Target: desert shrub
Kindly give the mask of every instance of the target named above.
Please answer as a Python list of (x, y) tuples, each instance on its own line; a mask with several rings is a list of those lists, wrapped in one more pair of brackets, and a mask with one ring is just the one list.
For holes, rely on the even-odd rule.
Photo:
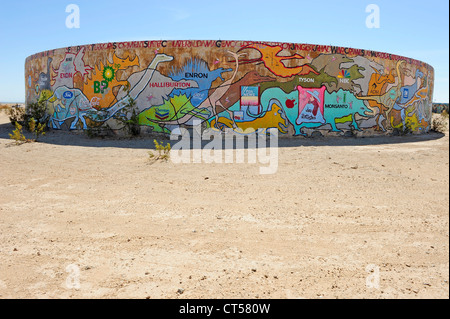
[(163, 143), (160, 144), (155, 138), (154, 143), (155, 147), (155, 151), (150, 151), (148, 152), (150, 161), (155, 162), (159, 160), (166, 161), (168, 161), (170, 157), (170, 153), (171, 147), (170, 143), (167, 143), (164, 147)]
[(140, 135), (141, 129), (139, 123), (139, 112), (136, 101), (129, 95), (129, 85), (125, 89), (127, 93), (128, 102), (124, 108), (119, 113), (114, 116), (115, 119), (122, 123), (124, 128), (130, 136), (136, 136)]
[[(30, 123), (31, 119), (32, 119), (38, 123), (42, 124), (46, 124), (48, 122), (49, 118), (49, 114), (47, 113), (47, 109), (46, 100), (41, 99), (36, 102), (30, 103), (26, 106), (24, 118), (24, 120), (26, 124)], [(26, 129), (29, 129), (28, 125)]]
[(16, 145), (19, 145), (24, 143), (33, 142), (37, 141), (39, 137), (45, 135), (45, 130), (46, 124), (42, 124), (36, 121), (35, 119), (31, 118), (29, 122), (27, 124), (28, 130), (33, 134), (34, 138), (35, 139), (28, 139), (24, 136), (23, 131), (23, 126), (18, 122), (15, 123), (15, 128), (12, 133), (13, 134), (9, 134), (10, 139), (14, 140)]
[[(35, 102), (30, 103), (26, 104), (23, 124), (27, 130), (31, 131), (28, 125), (32, 119), (38, 124), (46, 125), (50, 118), (47, 105), (48, 101), (53, 95), (52, 91), (48, 90), (43, 90), (40, 95), (39, 99)], [(45, 125), (44, 129), (48, 128)]]
[(448, 122), (449, 116), (447, 112), (445, 111), (444, 111), (439, 115), (435, 116), (432, 121), (431, 128), (432, 131), (442, 133), (446, 132), (446, 131), (448, 127)]
[(17, 104), (8, 109), (6, 109), (6, 112), (12, 125), (15, 125), (15, 123), (24, 124), (25, 116), (25, 108), (22, 107)]
[(23, 129), (22, 125), (17, 122), (15, 124), (15, 128), (12, 133), (13, 134), (9, 134), (10, 139), (12, 139), (14, 140), (16, 145), (19, 145), (23, 143), (27, 142), (27, 140), (23, 133)]
[(46, 124), (42, 124), (37, 121), (33, 118), (31, 118), (28, 124), (28, 127), (31, 133), (33, 133), (34, 137), (34, 141), (37, 141), (39, 137), (45, 135), (45, 132)]

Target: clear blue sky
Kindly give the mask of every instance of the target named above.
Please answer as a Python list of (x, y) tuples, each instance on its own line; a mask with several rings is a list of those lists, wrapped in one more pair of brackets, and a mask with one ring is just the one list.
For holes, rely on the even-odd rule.
[[(300, 0), (172, 0), (168, 1), (140, 0), (68, 0), (3, 0), (0, 10), (0, 102), (23, 102), (25, 93), (24, 64), (26, 57), (37, 52), (68, 46), (105, 42), (142, 40), (205, 39), (272, 41), (332, 45), (375, 50), (404, 56), (427, 62), (435, 68), (435, 102), (449, 102), (449, 5), (447, 0), (388, 0), (339, 0), (304, 1)], [(65, 12), (66, 6), (72, 3), (80, 6), (80, 29), (68, 29), (65, 24), (66, 18), (69, 14)], [(365, 22), (368, 15), (365, 11), (366, 6), (373, 3), (380, 7), (380, 29), (367, 29)]]

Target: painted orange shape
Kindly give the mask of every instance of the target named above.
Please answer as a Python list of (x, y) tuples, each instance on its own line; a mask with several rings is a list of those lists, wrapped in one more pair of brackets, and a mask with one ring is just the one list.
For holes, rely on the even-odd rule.
[[(90, 78), (85, 81), (84, 92), (87, 98), (91, 101), (93, 100), (100, 103), (97, 104), (97, 108), (106, 108), (116, 102), (116, 97), (114, 94), (112, 89), (117, 86), (126, 86), (128, 82), (126, 80), (120, 81), (122, 80), (117, 79), (116, 72), (120, 70), (124, 70), (130, 67), (139, 66), (139, 60), (137, 56), (132, 60), (128, 57), (129, 58), (124, 59), (117, 57), (114, 53), (112, 64), (108, 61), (106, 65), (101, 64), (96, 67), (95, 71)], [(108, 84), (108, 90), (104, 94), (95, 92), (95, 87), (94, 82), (100, 82), (104, 81), (103, 72), (104, 68), (108, 66), (114, 69), (114, 77)]]
[(296, 75), (306, 75), (310, 73), (320, 74), (307, 64), (305, 64), (295, 67), (288, 67), (284, 65), (283, 61), (295, 59), (304, 59), (304, 57), (296, 53), (296, 54), (289, 56), (279, 56), (280, 52), (284, 49), (280, 46), (273, 46), (262, 44), (250, 44), (243, 47), (238, 51), (245, 49), (255, 49), (259, 51), (262, 56), (257, 59), (240, 61), (241, 65), (242, 64), (257, 62), (262, 61), (266, 67), (274, 74), (278, 76), (287, 78)]

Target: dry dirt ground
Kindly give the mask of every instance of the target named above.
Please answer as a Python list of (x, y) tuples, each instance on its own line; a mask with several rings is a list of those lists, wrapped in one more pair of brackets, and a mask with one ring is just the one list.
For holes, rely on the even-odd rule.
[(259, 164), (179, 164), (159, 162), (149, 165), (147, 152), (153, 143), (151, 139), (120, 140), (94, 139), (65, 132), (50, 132), (41, 142), (12, 146), (7, 134), (13, 129), (3, 112), (0, 122), (0, 298), (409, 298), (449, 298), (449, 135), (433, 133), (422, 136), (330, 139), (299, 139), (280, 142), (278, 172), (272, 175), (259, 175)]

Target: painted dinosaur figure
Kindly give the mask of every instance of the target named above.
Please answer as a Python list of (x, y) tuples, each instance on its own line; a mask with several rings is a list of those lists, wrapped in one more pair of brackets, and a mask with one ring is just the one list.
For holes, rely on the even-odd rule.
[[(367, 96), (378, 96), (388, 91), (391, 87), (396, 85), (396, 79), (394, 76), (394, 70), (390, 70), (389, 74), (380, 74), (377, 69), (375, 73), (371, 75), (369, 83)], [(376, 101), (372, 100), (368, 100), (366, 104), (370, 111), (367, 115), (375, 115), (376, 131), (386, 131), (382, 123), (387, 117), (388, 108), (382, 104)]]
[(83, 129), (87, 129), (86, 118), (98, 122), (103, 122), (113, 117), (119, 111), (129, 104), (130, 98), (137, 99), (142, 92), (149, 83), (153, 75), (158, 64), (162, 62), (172, 61), (173, 57), (163, 54), (157, 54), (146, 69), (141, 78), (130, 90), (128, 94), (108, 108), (98, 110), (93, 107), (86, 96), (78, 89), (70, 88), (63, 86), (55, 90), (54, 94), (49, 100), (50, 104), (51, 122), (51, 126), (56, 129), (60, 129), (63, 122), (69, 119), (74, 118), (69, 129), (76, 129), (79, 121), (81, 121)]
[(85, 117), (90, 113), (97, 112), (91, 105), (86, 97), (81, 90), (67, 87), (68, 86), (60, 86), (53, 92), (53, 96), (48, 100), (47, 105), (48, 111), (50, 115), (49, 126), (55, 129), (61, 129), (62, 124), (67, 120), (73, 119), (70, 125), (70, 129), (77, 129), (78, 122), (81, 121), (83, 129), (87, 129), (87, 126)]
[(68, 52), (60, 63), (57, 69), (52, 68), (54, 74), (52, 77), (52, 85), (55, 89), (61, 86), (74, 87), (74, 78), (76, 74), (80, 74), (83, 79), (90, 73), (88, 72), (94, 69), (87, 65), (86, 66), (83, 60), (84, 54), (84, 47), (76, 53), (77, 54)]
[[(222, 75), (225, 73), (233, 71), (233, 69), (219, 67), (211, 71), (208, 64), (205, 60), (197, 58), (191, 58), (184, 63), (184, 65), (179, 68), (173, 67), (171, 72), (167, 75), (174, 81), (180, 81), (184, 80), (195, 81), (196, 83), (195, 87), (183, 88), (175, 88), (169, 96), (175, 96), (185, 94), (190, 99), (190, 103), (194, 106), (199, 107), (201, 103), (205, 101), (209, 94), (212, 86), (215, 81), (220, 78), (220, 80), (225, 81)], [(168, 120), (174, 120), (180, 118), (186, 114), (179, 115), (178, 113), (176, 118), (171, 118)], [(157, 96), (159, 92), (155, 92)]]
[[(234, 122), (227, 117), (220, 117), (218, 123), (214, 117), (211, 121), (211, 127), (220, 127), (221, 131), (225, 127), (229, 128), (233, 128), (234, 131), (240, 133), (252, 131), (260, 130), (260, 133), (265, 133), (267, 129), (274, 128), (278, 129), (282, 134), (287, 134), (288, 121), (285, 113), (280, 102), (276, 98), (269, 100), (268, 110), (262, 114), (251, 121), (247, 121), (235, 123)], [(238, 126), (234, 128), (234, 123)]]
[[(412, 112), (407, 112), (407, 109), (414, 105), (415, 103), (420, 104), (419, 102), (428, 98), (428, 88), (427, 81), (421, 81), (424, 75), (421, 71), (417, 69), (415, 75), (413, 84), (403, 86), (401, 89), (402, 94), (395, 104), (393, 109), (400, 111), (402, 122), (404, 128), (406, 124), (406, 119), (407, 113), (410, 113), (410, 117), (417, 112), (417, 117), (421, 120), (426, 118), (419, 109), (423, 109), (418, 106)], [(424, 121), (427, 122), (427, 120)]]
[[(159, 63), (172, 61), (174, 57), (164, 54), (157, 54), (146, 69), (141, 78), (134, 86), (132, 86), (127, 96), (122, 98), (109, 108), (107, 109), (108, 119), (114, 115), (117, 112), (125, 107), (130, 101), (130, 97), (134, 100), (136, 100), (149, 84), (154, 74)], [(101, 116), (98, 120), (102, 121)], [(95, 118), (92, 120), (96, 120)]]
[[(397, 100), (402, 94), (401, 89), (403, 85), (402, 82), (402, 78), (400, 70), (400, 66), (407, 62), (403, 60), (397, 61), (396, 69), (397, 73), (396, 80), (397, 84), (389, 88), (389, 90), (381, 95), (363, 96), (356, 96), (357, 99), (361, 100), (374, 101), (384, 106), (383, 112), (384, 118), (388, 119), (393, 108)], [(381, 109), (380, 112), (381, 114)]]
[[(220, 107), (226, 110), (230, 114), (234, 124), (233, 127), (236, 128), (236, 123), (234, 123), (233, 113), (229, 110), (223, 106), (220, 100), (224, 97), (227, 91), (229, 90), (238, 71), (239, 65), (239, 55), (233, 52), (228, 51), (235, 59), (236, 64), (236, 68), (231, 78), (223, 83), (217, 88), (214, 91), (200, 106), (199, 109), (205, 108), (211, 110), (216, 119), (216, 122), (218, 122), (218, 114), (216, 111), (216, 107)], [(243, 55), (245, 54), (240, 54)]]
[(407, 102), (403, 104), (402, 103), (398, 103), (398, 105), (405, 109), (417, 102), (428, 98), (429, 88), (430, 87), (426, 86), (421, 88), (415, 92), (413, 97)]
[(400, 108), (405, 109), (407, 108), (416, 102), (426, 98), (428, 95), (428, 86), (421, 86), (421, 79), (425, 76), (420, 70), (416, 70), (415, 78), (415, 82), (410, 85), (404, 86), (401, 88), (402, 92), (400, 99), (396, 105)]
[(357, 56), (351, 58), (352, 62), (344, 62), (339, 65), (341, 69), (349, 69), (353, 66), (356, 66), (358, 69), (358, 73), (363, 76), (356, 79), (352, 78), (353, 88), (353, 92), (357, 94), (361, 93), (361, 95), (373, 95), (368, 92), (372, 87), (373, 83), (371, 83), (374, 74), (379, 74), (383, 72), (384, 66), (369, 59), (365, 57)]
[(281, 56), (279, 55), (283, 49), (281, 46), (272, 46), (264, 44), (254, 43), (256, 44), (250, 44), (241, 48), (238, 52), (244, 49), (254, 49), (260, 52), (262, 56), (256, 59), (244, 60), (238, 61), (242, 64), (257, 62), (263, 62), (266, 68), (270, 70), (274, 74), (278, 76), (287, 78), (296, 75), (306, 75), (310, 73), (319, 74), (318, 72), (313, 69), (310, 65), (306, 64), (294, 67), (288, 67), (284, 65), (283, 61), (295, 59), (303, 59), (305, 58), (297, 53), (291, 56)]
[[(220, 85), (194, 110), (188, 113), (182, 117), (176, 120), (164, 121), (160, 121), (156, 120), (153, 122), (170, 125), (174, 125), (187, 124), (192, 125), (194, 120), (199, 117), (195, 115), (201, 114), (200, 118), (205, 118), (206, 111), (211, 115), (206, 117), (208, 119), (213, 115), (216, 119), (216, 123), (218, 119), (218, 115), (216, 112), (216, 107), (221, 107), (232, 115), (232, 112), (230, 111), (222, 105), (221, 100), (229, 89), (238, 71), (239, 65), (239, 55), (233, 52), (227, 51), (235, 58), (236, 64), (236, 68), (231, 78)], [(233, 127), (236, 127), (235, 123)]]
[(326, 123), (331, 125), (331, 131), (336, 132), (342, 132), (337, 126), (338, 123), (348, 123), (350, 122), (354, 129), (359, 131), (360, 129), (355, 116), (357, 114), (363, 118), (367, 118), (367, 113), (369, 110), (363, 101), (359, 100), (350, 92), (342, 90), (330, 93), (325, 92), (324, 117)]

